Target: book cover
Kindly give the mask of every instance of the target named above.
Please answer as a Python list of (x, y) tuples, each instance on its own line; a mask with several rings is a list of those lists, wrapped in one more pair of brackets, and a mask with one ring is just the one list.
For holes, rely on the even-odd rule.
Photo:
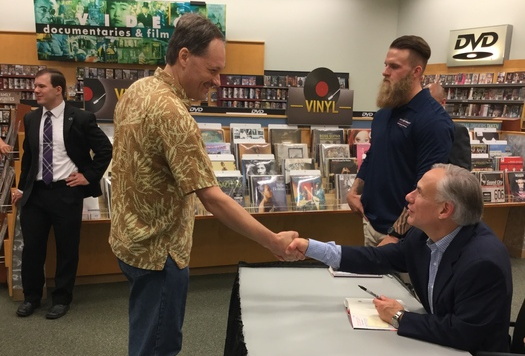
[(506, 181), (507, 193), (507, 201), (512, 202), (521, 202), (525, 201), (525, 171), (509, 171), (505, 173), (507, 183)]
[[(371, 298), (344, 298), (344, 304), (350, 319), (353, 329), (386, 330), (396, 330), (393, 326), (381, 320)], [(401, 300), (401, 304), (403, 304)]]
[(320, 144), (320, 162), (319, 166), (324, 177), (328, 177), (329, 173), (329, 159), (339, 159), (350, 158), (350, 148), (348, 144)]
[(206, 150), (209, 155), (218, 154), (231, 154), (230, 148), (230, 144), (225, 142), (207, 142), (209, 143), (205, 143)]
[(201, 134), (202, 140), (206, 143), (210, 143), (225, 142), (224, 137), (224, 131), (221, 127), (221, 129), (216, 129), (204, 128), (200, 127), (199, 129)]
[(239, 124), (233, 123), (230, 125), (231, 141), (233, 143), (237, 143), (238, 140), (245, 140), (255, 142), (266, 142), (264, 138), (264, 132), (260, 124)]
[(499, 140), (497, 141), (485, 141), (487, 142), (488, 150), (489, 157), (494, 158), (492, 157), (511, 156), (512, 154), (511, 149), (506, 140)]
[(522, 171), (523, 169), (523, 158), (520, 156), (504, 156), (499, 159), (499, 169), (503, 171)]
[(237, 143), (237, 151), (240, 158), (242, 158), (243, 155), (248, 154), (272, 154), (271, 150), (271, 146), (270, 143), (256, 143), (251, 142), (247, 143)]
[(268, 130), (269, 136), (269, 140), (272, 146), (279, 143), (301, 143), (301, 130), (298, 128), (273, 128)]
[(360, 143), (356, 145), (356, 154), (358, 169), (359, 169), (361, 165), (363, 160), (366, 158), (366, 154), (368, 151), (370, 147), (370, 143)]
[(312, 158), (287, 158), (282, 161), (283, 162), (282, 171), (284, 175), (286, 184), (290, 183), (290, 172), (293, 170), (314, 170), (314, 164)]
[(288, 210), (287, 205), (286, 186), (283, 175), (253, 175), (250, 177), (251, 183), (251, 187), (250, 196), (252, 205), (256, 208), (256, 211), (260, 213), (265, 212), (284, 211)]
[(488, 202), (497, 203), (505, 202), (504, 171), (494, 171), (492, 172), (479, 172), (479, 178), (482, 192), (483, 200), (484, 202)]
[(244, 183), (247, 188), (250, 189), (250, 175), (278, 175), (275, 159), (273, 154), (255, 155), (247, 154), (242, 157), (241, 162), (241, 172), (244, 178)]
[(322, 178), (319, 170), (315, 170), (311, 171), (291, 171), (290, 173), (292, 197), (297, 210), (322, 210), (326, 209), (326, 201), (323, 187), (322, 186)]
[(493, 171), (494, 169), (494, 160), (491, 158), (482, 158), (472, 157), (472, 171)]
[(334, 177), (337, 204), (342, 208), (351, 209), (348, 205), (346, 196), (348, 192), (352, 186), (356, 178), (356, 174), (335, 174)]
[(319, 161), (319, 145), (324, 143), (329, 144), (340, 144), (344, 143), (344, 130), (337, 128), (330, 129), (322, 128), (311, 128), (311, 156), (317, 164)]
[(237, 169), (236, 167), (235, 160), (234, 156), (230, 154), (210, 154), (209, 157), (211, 161), (213, 170), (216, 171), (232, 171)]
[(231, 171), (216, 171), (215, 173), (219, 186), (223, 192), (232, 198), (242, 206), (244, 206), (244, 192), (243, 181), (242, 177), (241, 172), (237, 170)]
[(488, 145), (484, 143), (471, 143), (471, 153), (474, 154), (484, 153), (488, 154)]
[(370, 274), (362, 274), (335, 270), (331, 267), (328, 267), (328, 272), (334, 277), (343, 277), (364, 278), (380, 278), (384, 277), (382, 275)]
[(308, 158), (308, 149), (307, 144), (303, 143), (279, 143), (274, 145), (275, 158), (277, 162), (282, 163), (282, 160), (290, 158), (298, 159), (301, 158)]

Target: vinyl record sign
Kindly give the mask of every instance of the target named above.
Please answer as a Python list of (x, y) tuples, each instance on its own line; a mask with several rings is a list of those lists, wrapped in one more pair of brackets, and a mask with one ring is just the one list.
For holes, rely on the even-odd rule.
[(330, 125), (351, 125), (353, 113), (353, 91), (341, 87), (338, 79), (334, 72), (327, 68), (322, 67), (314, 70), (308, 74), (305, 80), (304, 88), (298, 88), (290, 87), (288, 93), (288, 104), (286, 113), (289, 124)]

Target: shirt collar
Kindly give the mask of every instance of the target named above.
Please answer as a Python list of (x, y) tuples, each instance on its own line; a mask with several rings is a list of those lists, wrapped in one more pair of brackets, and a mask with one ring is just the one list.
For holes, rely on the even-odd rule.
[(65, 109), (65, 101), (62, 101), (60, 104), (53, 109), (51, 110), (46, 109), (48, 108), (43, 107), (43, 115), (44, 117), (47, 111), (51, 111), (51, 112), (55, 118), (58, 118), (63, 115), (63, 113)]
[(459, 226), (450, 233), (446, 235), (441, 239), (436, 242), (433, 242), (429, 237), (427, 240), (427, 246), (432, 250), (436, 249), (440, 251), (443, 254), (453, 240), (454, 238), (459, 232), (462, 227), (463, 226)]
[(191, 103), (184, 89), (176, 82), (174, 77), (167, 71), (161, 68), (157, 68), (154, 74), (154, 77), (162, 81), (171, 86), (176, 95), (181, 99), (186, 107), (190, 109)]

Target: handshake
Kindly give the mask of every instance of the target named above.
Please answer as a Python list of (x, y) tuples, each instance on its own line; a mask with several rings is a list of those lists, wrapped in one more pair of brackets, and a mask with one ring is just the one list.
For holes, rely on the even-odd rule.
[(304, 260), (306, 251), (308, 247), (309, 241), (306, 239), (299, 237), (299, 233), (295, 231), (283, 231), (275, 234), (275, 239), (271, 242), (269, 246), (265, 246), (281, 261), (295, 261)]

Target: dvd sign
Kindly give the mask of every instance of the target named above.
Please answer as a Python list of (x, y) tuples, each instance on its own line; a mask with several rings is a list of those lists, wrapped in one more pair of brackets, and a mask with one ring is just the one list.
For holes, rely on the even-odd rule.
[(508, 59), (508, 55), (510, 51), (510, 46), (512, 31), (512, 25), (501, 25), (497, 26), (459, 30), (452, 30), (450, 35), (449, 48), (449, 55), (447, 61), (447, 66), (459, 66), (488, 65), (503, 64), (504, 60)]

